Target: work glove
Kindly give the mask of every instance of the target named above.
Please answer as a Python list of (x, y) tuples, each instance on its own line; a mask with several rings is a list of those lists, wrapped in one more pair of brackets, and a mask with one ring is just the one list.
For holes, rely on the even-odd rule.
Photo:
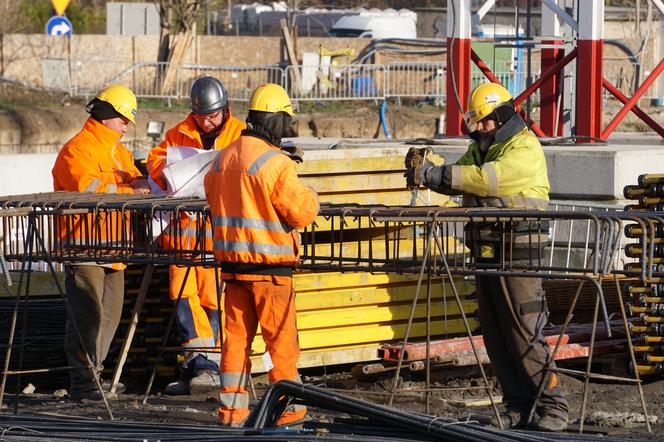
[(416, 188), (422, 185), (427, 185), (426, 175), (428, 171), (436, 166), (430, 161), (426, 159), (426, 155), (432, 153), (432, 150), (429, 146), (424, 148), (410, 148), (405, 159), (405, 166), (407, 170), (404, 174), (406, 178), (406, 184), (408, 189)]
[(298, 164), (303, 162), (304, 150), (296, 146), (291, 142), (288, 141), (281, 144), (281, 151), (292, 160)]

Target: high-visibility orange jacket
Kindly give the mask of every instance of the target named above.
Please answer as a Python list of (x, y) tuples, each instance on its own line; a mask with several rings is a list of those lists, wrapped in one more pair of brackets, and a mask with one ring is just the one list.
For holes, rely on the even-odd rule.
[(213, 163), (205, 178), (205, 189), (212, 220), (215, 258), (222, 263), (242, 263), (287, 266), (295, 266), (299, 257), (299, 235), (296, 229), (302, 228), (313, 222), (319, 211), (319, 198), (314, 190), (300, 183), (295, 170), (295, 163), (276, 147), (261, 139), (248, 135), (243, 135), (235, 142), (222, 151)]
[[(162, 171), (166, 164), (167, 147), (172, 146), (184, 146), (198, 148), (203, 148), (200, 131), (191, 113), (184, 120), (167, 131), (164, 141), (150, 151), (148, 157), (146, 165), (151, 177), (165, 191), (167, 187), (163, 179)], [(183, 251), (203, 248), (208, 251), (212, 251), (212, 226), (208, 223), (203, 223), (201, 219), (190, 219), (184, 211), (180, 216), (179, 224), (169, 226), (163, 233), (161, 238), (162, 246)], [(246, 128), (246, 124), (231, 116), (229, 111), (229, 116), (215, 141), (215, 150), (221, 150), (239, 138), (242, 130)], [(196, 244), (197, 235), (203, 227), (206, 229), (205, 244)]]
[[(106, 193), (133, 193), (131, 182), (142, 174), (135, 166), (132, 154), (119, 141), (121, 135), (93, 119), (89, 118), (80, 132), (65, 144), (58, 154), (52, 172), (54, 183), (54, 190)], [(56, 235), (64, 245), (103, 243), (109, 244), (119, 240), (106, 235), (118, 233), (119, 215), (101, 213), (97, 216), (87, 214), (87, 221), (80, 215), (68, 215), (58, 218)], [(123, 269), (125, 265), (113, 264), (112, 268)]]
[(52, 172), (54, 183), (54, 191), (63, 190), (85, 192), (116, 193), (134, 193), (130, 182), (141, 175), (140, 171), (135, 167), (132, 155), (123, 144), (119, 143), (120, 134), (89, 117), (82, 130), (64, 145), (57, 156)]
[[(164, 141), (150, 151), (147, 160), (146, 166), (151, 177), (162, 189), (166, 190), (167, 186), (163, 178), (162, 171), (166, 164), (167, 147), (172, 146), (184, 146), (202, 149), (203, 147), (200, 131), (191, 113), (190, 113), (185, 120), (167, 131)], [(225, 148), (239, 137), (242, 130), (246, 128), (246, 124), (231, 116), (229, 111), (228, 118), (215, 141), (215, 149), (219, 150)]]

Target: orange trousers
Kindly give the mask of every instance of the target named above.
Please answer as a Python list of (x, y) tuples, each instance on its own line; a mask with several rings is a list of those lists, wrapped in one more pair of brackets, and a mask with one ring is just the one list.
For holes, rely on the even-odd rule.
[(215, 269), (198, 266), (192, 266), (187, 276), (187, 267), (171, 265), (169, 269), (170, 282), (169, 293), (171, 299), (176, 302), (181, 289), (182, 295), (177, 310), (177, 320), (180, 337), (185, 348), (190, 347), (194, 348), (207, 347), (215, 348), (216, 352), (209, 352), (192, 350), (185, 355), (185, 367), (191, 361), (195, 359), (194, 366), (190, 367), (194, 371), (198, 369), (207, 369), (218, 370), (220, 357), (220, 348), (217, 291), (217, 281), (221, 284), (220, 277), (215, 278)]
[[(282, 380), (300, 381), (296, 366), (299, 355), (299, 347), (296, 324), (295, 295), (292, 285), (292, 278), (288, 278), (288, 283), (282, 285), (269, 281), (243, 281), (235, 280), (225, 281), (225, 296), (224, 309), (226, 314), (224, 324), (225, 340), (222, 349), (220, 403), (218, 411), (219, 423), (223, 425), (236, 425), (242, 423), (249, 415), (249, 398), (246, 386), (251, 370), (251, 363), (249, 357), (252, 342), (260, 324), (263, 337), (273, 365), (269, 373), (270, 383)], [(293, 405), (288, 407), (277, 423), (281, 425), (302, 419), (306, 412), (306, 408), (299, 405)]]

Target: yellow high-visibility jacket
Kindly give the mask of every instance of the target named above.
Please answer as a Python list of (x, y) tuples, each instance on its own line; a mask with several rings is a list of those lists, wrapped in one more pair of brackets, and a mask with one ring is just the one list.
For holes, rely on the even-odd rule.
[(529, 132), (528, 127), (523, 127), (512, 135), (501, 131), (509, 127), (500, 128), (496, 135), (496, 142), (490, 146), (484, 159), (477, 142), (472, 143), (465, 154), (452, 167), (452, 179), (451, 188), (464, 194), (464, 206), (500, 207), (505, 208), (526, 208), (544, 210), (548, 207), (550, 185), (548, 179), (545, 157), (539, 140)]

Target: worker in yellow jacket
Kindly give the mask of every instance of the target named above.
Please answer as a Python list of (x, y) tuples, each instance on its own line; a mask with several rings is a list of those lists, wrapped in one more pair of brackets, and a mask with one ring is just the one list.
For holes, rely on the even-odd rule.
[[(181, 299), (177, 307), (177, 321), (180, 340), (184, 349), (191, 348), (185, 352), (180, 379), (167, 385), (164, 392), (169, 395), (198, 394), (219, 388), (219, 361), (220, 357), (219, 316), (216, 284), (220, 280), (214, 269), (197, 266), (191, 267), (187, 276), (187, 267), (171, 265), (169, 269), (170, 282), (169, 293), (171, 300), (176, 301), (183, 285)], [(150, 151), (147, 160), (147, 168), (153, 181), (164, 190), (168, 190), (163, 174), (168, 146), (184, 146), (207, 150), (221, 150), (237, 139), (246, 125), (231, 115), (228, 100), (228, 94), (222, 83), (214, 77), (205, 76), (196, 79), (192, 85), (190, 97), (191, 111), (183, 121), (167, 131), (164, 141)], [(212, 230), (210, 223), (204, 224), (182, 212), (176, 229), (170, 227), (165, 230), (161, 239), (165, 246), (180, 250), (192, 250), (196, 247), (196, 236), (203, 227), (209, 232), (206, 237), (211, 240)], [(211, 348), (217, 351), (207, 352), (203, 348)], [(211, 242), (205, 246), (211, 253)]]
[[(546, 210), (549, 199), (549, 186), (545, 157), (538, 139), (531, 134), (525, 122), (516, 111), (510, 93), (501, 85), (486, 82), (472, 90), (465, 118), (470, 130), (471, 143), (466, 153), (453, 165), (435, 166), (423, 157), (422, 149), (411, 149), (406, 157), (407, 187), (423, 185), (435, 191), (450, 195), (463, 194), (463, 206), (531, 209)], [(547, 322), (547, 308), (540, 278), (477, 276), (476, 280), (479, 305), (479, 316), (486, 349), (503, 392), (503, 399), (506, 409), (501, 418), (505, 427), (524, 427), (540, 387), (544, 383), (544, 390), (537, 407), (539, 418), (534, 424), (535, 429), (560, 432), (566, 428), (568, 419), (568, 404), (563, 394), (559, 380), (555, 373), (543, 369), (551, 357), (548, 345), (542, 335), (542, 329)], [(469, 226), (468, 237), (477, 259), (488, 263), (498, 259), (500, 251), (493, 248), (490, 242), (480, 242), (486, 226)], [(526, 235), (538, 235), (525, 243), (539, 249), (541, 232), (526, 231)], [(521, 259), (516, 246), (509, 249), (514, 261)]]
[[(248, 127), (239, 139), (220, 153), (205, 178), (205, 189), (212, 219), (215, 259), (221, 263), (222, 277), (225, 283), (225, 340), (222, 347), (221, 376), (218, 416), (220, 425), (238, 426), (247, 418), (249, 401), (246, 385), (251, 372), (250, 349), (259, 323), (272, 367), (269, 371), (270, 382), (282, 380), (300, 381), (296, 366), (299, 353), (292, 274), (299, 258), (299, 230), (313, 222), (319, 210), (319, 202), (316, 192), (300, 183), (295, 170), (295, 164), (288, 152), (280, 149), (282, 137), (291, 135), (293, 111), (290, 100), (285, 90), (276, 84), (266, 84), (256, 89), (251, 97), (247, 119)], [(277, 423), (284, 424), (303, 419), (307, 409), (298, 405), (290, 405)]]
[[(142, 194), (150, 192), (147, 181), (135, 166), (132, 155), (119, 140), (127, 131), (130, 124), (135, 124), (137, 101), (132, 91), (122, 85), (114, 84), (106, 87), (87, 105), (86, 110), (90, 114), (81, 131), (64, 145), (57, 156), (52, 172), (55, 191), (62, 190), (84, 192)], [(69, 312), (66, 319), (65, 352), (70, 366), (76, 367), (70, 370), (71, 385), (69, 394), (72, 399), (102, 400), (101, 394), (97, 389), (93, 372), (87, 368), (88, 362), (85, 352), (89, 354), (97, 375), (101, 373), (103, 361), (106, 357), (120, 319), (124, 296), (124, 264), (73, 263), (65, 267), (66, 275), (65, 285)], [(120, 239), (105, 236), (118, 231), (119, 221), (115, 215), (102, 214), (98, 216), (74, 215), (67, 219), (59, 218), (56, 228), (61, 246), (80, 244), (88, 238), (101, 236), (100, 241), (114, 241)], [(115, 391), (121, 393), (125, 386), (119, 385)], [(102, 383), (105, 390), (110, 389), (110, 383)]]

